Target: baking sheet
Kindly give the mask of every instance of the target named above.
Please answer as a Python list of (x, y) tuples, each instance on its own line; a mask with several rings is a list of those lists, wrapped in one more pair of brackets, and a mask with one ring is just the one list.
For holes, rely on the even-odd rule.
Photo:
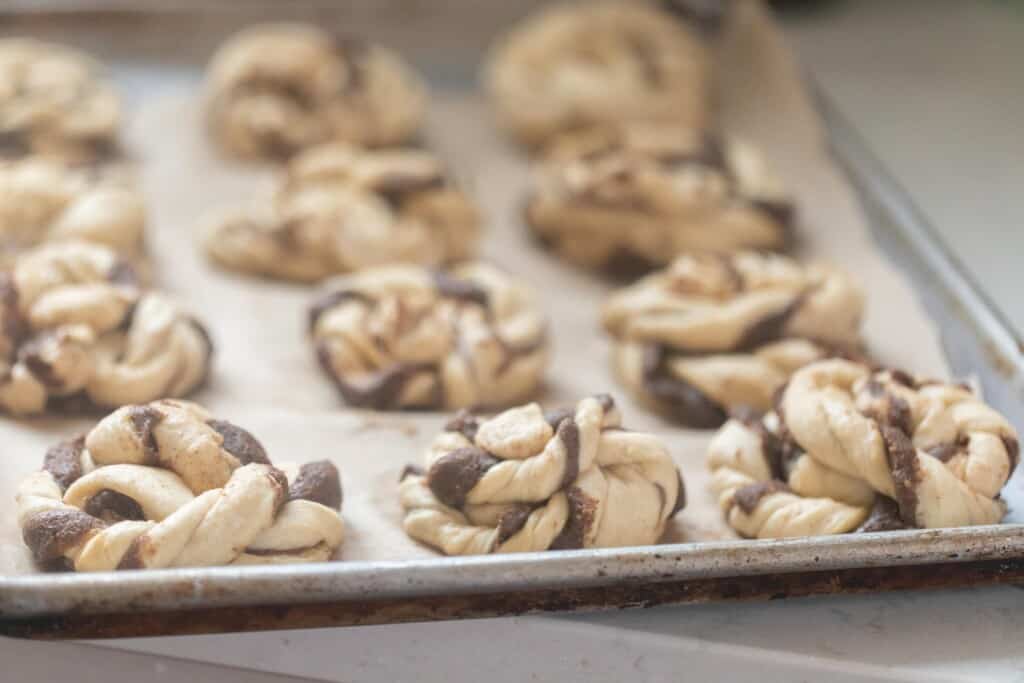
[[(271, 167), (236, 164), (218, 157), (202, 127), (197, 84), (194, 77), (160, 97), (140, 103), (127, 132), (128, 147), (139, 162), (150, 214), (149, 237), (159, 282), (197, 312), (208, 325), (217, 347), (213, 380), (195, 399), (219, 415), (253, 431), (276, 462), (331, 458), (342, 472), (347, 537), (339, 558), (346, 561), (427, 558), (436, 554), (404, 537), (397, 495), (397, 477), (405, 464), (416, 461), (447, 417), (429, 413), (373, 413), (345, 409), (330, 383), (321, 374), (305, 336), (305, 313), (314, 288), (258, 280), (213, 269), (200, 253), (200, 219), (211, 208), (260, 199), (272, 189), (275, 174)], [(528, 185), (528, 159), (497, 132), (482, 99), (461, 89), (434, 91), (425, 141), (436, 150), (483, 209), (486, 221), (483, 256), (533, 283), (550, 321), (554, 355), (541, 400), (548, 405), (569, 404), (582, 395), (608, 391), (618, 399), (628, 427), (655, 432), (667, 442), (687, 481), (688, 505), (666, 532), (665, 543), (733, 539), (708, 489), (703, 453), (711, 432), (685, 430), (641, 410), (613, 380), (608, 362), (608, 342), (599, 327), (599, 306), (614, 284), (569, 266), (534, 245), (520, 221), (520, 206)], [(821, 123), (803, 87), (790, 52), (756, 5), (749, 4), (722, 44), (720, 112), (723, 129), (759, 144), (795, 194), (800, 210), (801, 255), (838, 262), (858, 278), (868, 294), (865, 334), (872, 352), (883, 362), (939, 376), (948, 374), (936, 333), (906, 280), (881, 256), (848, 186), (827, 153)], [(88, 428), (90, 421), (44, 419), (21, 423), (4, 420), (5, 462), (0, 477), (0, 574), (34, 571), (14, 519), (13, 494), (19, 480), (40, 465), (46, 448), (61, 437)]]

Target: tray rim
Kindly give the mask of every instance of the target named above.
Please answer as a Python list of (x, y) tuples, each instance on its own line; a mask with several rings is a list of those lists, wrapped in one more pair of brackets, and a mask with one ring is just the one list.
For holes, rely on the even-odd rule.
[(570, 588), (761, 576), (775, 574), (963, 563), (1024, 558), (1024, 523), (948, 529), (933, 529), (775, 540), (736, 540), (602, 549), (394, 561), (365, 561), (316, 564), (194, 568), (50, 575), (38, 574), (0, 578), (0, 623), (10, 619), (65, 614), (106, 614), (206, 608), (311, 604), (333, 601), (467, 595), (500, 591), (555, 590)]

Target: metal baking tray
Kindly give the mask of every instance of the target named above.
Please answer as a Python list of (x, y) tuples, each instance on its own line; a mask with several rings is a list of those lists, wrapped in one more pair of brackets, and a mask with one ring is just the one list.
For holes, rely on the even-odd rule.
[[(729, 600), (776, 599), (797, 596), (1024, 582), (1024, 526), (1011, 517), (1009, 523), (995, 526), (776, 541), (709, 542), (632, 548), (389, 562), (341, 562), (311, 565), (0, 577), (0, 635), (38, 638), (97, 638), (356, 625)], [(825, 96), (815, 90), (834, 154), (858, 193), (880, 246), (912, 279), (939, 330), (953, 372), (977, 379), (989, 401), (1017, 424), (1024, 424), (1024, 343), (945, 246), (921, 214)], [(281, 14), (281, 5), (251, 3), (196, 15), (196, 3), (178, 2), (174, 10), (149, 2), (107, 3), (84, 12), (77, 2), (51, 1), (0, 10), (0, 32), (30, 34), (80, 45), (110, 60), (129, 98), (180, 72), (190, 53), (205, 54), (231, 27)], [(472, 77), (472, 69), (451, 61), (432, 72), (428, 50), (418, 64), (437, 80), (456, 84)], [(494, 29), (538, 2), (487, 4), (488, 29)], [(396, 27), (369, 3), (360, 4), (359, 28), (378, 23), (383, 40)], [(331, 11), (316, 3), (295, 3), (287, 9), (291, 16), (316, 19)], [(436, 21), (436, 12), (413, 2), (410, 6)], [(483, 29), (466, 38), (471, 43), (489, 32)], [(141, 61), (120, 61), (128, 53)], [(1015, 480), (1007, 494), (1013, 504)]]

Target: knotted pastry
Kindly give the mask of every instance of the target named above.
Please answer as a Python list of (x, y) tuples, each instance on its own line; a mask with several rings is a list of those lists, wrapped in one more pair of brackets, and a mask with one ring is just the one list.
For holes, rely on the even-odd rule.
[(212, 347), (204, 326), (160, 293), (140, 291), (133, 268), (108, 248), (80, 241), (43, 246), (19, 256), (12, 272), (0, 280), (0, 410), (20, 415), (51, 409), (69, 409), (77, 405), (112, 407), (167, 396), (183, 396), (200, 386), (208, 374)]
[(890, 509), (888, 526), (866, 528), (865, 523), (876, 497), (873, 491), (861, 481), (824, 468), (800, 450), (783, 429), (774, 411), (763, 415), (754, 411), (741, 410), (718, 431), (709, 444), (708, 465), (712, 472), (711, 486), (728, 523), (742, 536), (749, 538), (774, 538), (825, 535), (865, 530), (879, 530), (904, 527)]
[(400, 481), (400, 499), (405, 512), (403, 526), (408, 536), (450, 555), (649, 545), (659, 541), (668, 520), (686, 504), (682, 477), (661, 441), (652, 435), (621, 429), (619, 414), (610, 396), (604, 395), (583, 399), (572, 409), (546, 413), (535, 403), (511, 409), (488, 420), (460, 413), (435, 440), (425, 456), (425, 469), (407, 468)]
[(230, 422), (214, 419), (200, 406), (185, 401), (163, 400), (144, 405), (124, 406), (105, 418), (88, 434), (59, 444), (47, 452), (42, 470), (29, 476), (19, 487), (16, 498), (22, 534), (36, 561), (45, 567), (64, 566), (78, 571), (320, 561), (329, 560), (342, 543), (344, 528), (339, 512), (342, 497), (338, 472), (329, 461), (274, 467), (256, 437)]
[(681, 21), (651, 6), (635, 2), (603, 2), (558, 5), (528, 18), (499, 40), (488, 59), (484, 79), (500, 123), (524, 143), (536, 146), (567, 130), (593, 125), (616, 124), (626, 121), (663, 121), (687, 128), (702, 129), (707, 120), (709, 81), (708, 54), (698, 35)]
[(363, 146), (397, 145), (410, 140), (417, 133), (425, 114), (426, 90), (422, 81), (397, 54), (380, 46), (350, 39), (342, 40), (313, 25), (280, 23), (260, 25), (245, 29), (228, 40), (212, 58), (207, 72), (208, 120), (213, 138), (230, 153), (245, 158), (285, 158), (306, 147), (328, 141), (344, 141)]
[(120, 123), (120, 99), (106, 80), (101, 67), (91, 57), (68, 47), (22, 38), (0, 39), (0, 147), (2, 156), (15, 157), (37, 154), (75, 163), (92, 163), (111, 156), (116, 148), (116, 138)]
[(492, 266), (477, 263), (461, 265), (446, 273), (413, 266), (395, 266), (370, 269), (334, 280), (310, 308), (310, 334), (320, 363), (349, 405), (379, 410), (418, 408), (450, 409), (480, 406), (508, 406), (531, 395), (540, 383), (548, 358), (546, 323), (529, 290)]
[(795, 373), (778, 401), (777, 409), (763, 416), (741, 415), (727, 423), (711, 442), (709, 456), (713, 487), (730, 524), (744, 536), (763, 538), (911, 528), (936, 528), (998, 523), (1007, 510), (999, 494), (1018, 462), (1019, 447), (1017, 433), (1005, 419), (964, 386), (916, 378), (900, 371), (878, 370), (840, 358), (813, 363)]
[(437, 265), (465, 260), (475, 252), (478, 230), (478, 213), (467, 197), (453, 185), (435, 156), (423, 150), (360, 151), (339, 142), (313, 148), (292, 160), (271, 207), (235, 208), (219, 212), (208, 221), (206, 247), (211, 258), (225, 267), (252, 274), (301, 281), (315, 281), (331, 275), (383, 264), (404, 262)]
[(863, 294), (843, 272), (823, 265), (802, 265), (784, 256), (743, 252), (730, 255), (688, 255), (680, 257), (667, 268), (613, 294), (603, 308), (603, 323), (614, 339), (613, 364), (621, 380), (645, 403), (691, 427), (706, 428), (720, 426), (730, 409), (747, 405), (762, 411), (771, 409), (773, 395), (797, 368), (831, 355), (856, 355), (860, 343), (859, 327), (863, 306)]
[(587, 130), (561, 137), (549, 149), (546, 158), (537, 164), (532, 193), (525, 204), (525, 220), (537, 238), (569, 262), (626, 276), (636, 275), (670, 262), (674, 257), (688, 251), (731, 252), (740, 249), (780, 250), (789, 242), (795, 212), (790, 199), (757, 151), (742, 142), (662, 125), (630, 124), (611, 129)]
[(0, 263), (10, 266), (15, 256), (26, 249), (42, 243), (78, 240), (106, 245), (131, 261), (142, 259), (145, 211), (140, 192), (115, 175), (74, 168), (35, 156), (20, 160), (0, 162)]

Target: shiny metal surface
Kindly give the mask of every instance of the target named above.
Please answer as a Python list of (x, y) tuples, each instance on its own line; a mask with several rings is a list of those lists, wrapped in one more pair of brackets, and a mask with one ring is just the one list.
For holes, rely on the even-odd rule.
[(234, 568), (225, 567), (88, 574), (40, 575), (0, 579), (0, 617), (19, 617), (66, 613), (139, 612), (185, 608), (299, 604), (335, 601), (495, 593), (735, 577), (754, 577), (769, 574), (868, 567), (890, 567), (956, 561), (1001, 560), (1024, 556), (1024, 525), (1000, 525), (984, 527), (898, 532), (773, 541), (740, 541), (472, 557), (398, 562), (361, 562)]

